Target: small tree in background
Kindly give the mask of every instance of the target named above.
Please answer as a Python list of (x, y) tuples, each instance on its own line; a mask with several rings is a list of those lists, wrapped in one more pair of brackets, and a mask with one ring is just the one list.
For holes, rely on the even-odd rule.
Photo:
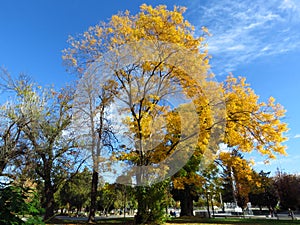
[(251, 192), (249, 196), (249, 199), (252, 204), (259, 207), (262, 212), (262, 207), (268, 207), (270, 215), (272, 215), (273, 216), (276, 210), (276, 206), (278, 205), (279, 201), (279, 197), (278, 192), (276, 188), (274, 179), (270, 177), (269, 178), (270, 172), (265, 172), (261, 171), (258, 175), (258, 181), (260, 185), (256, 186), (257, 187), (252, 188)]
[(86, 168), (84, 168), (84, 170), (73, 175), (71, 173), (70, 179), (68, 179), (61, 189), (59, 195), (60, 193), (60, 200), (63, 204), (64, 206), (68, 206), (68, 210), (75, 208), (76, 208), (77, 214), (82, 211), (83, 207), (87, 207), (87, 203), (88, 203), (90, 193), (90, 189), (87, 188), (87, 183), (88, 185), (91, 181), (91, 172)]
[(300, 178), (298, 175), (292, 174), (288, 174), (278, 171), (274, 179), (275, 179), (275, 184), (274, 184), (278, 192), (279, 197), (280, 201), (280, 205), (281, 209), (288, 210), (289, 208), (293, 210), (299, 209), (300, 207)]

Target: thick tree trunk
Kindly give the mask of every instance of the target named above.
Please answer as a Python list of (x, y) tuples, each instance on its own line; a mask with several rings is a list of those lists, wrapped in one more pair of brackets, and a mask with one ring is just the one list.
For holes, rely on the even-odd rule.
[(145, 224), (145, 221), (146, 223), (148, 219), (147, 208), (147, 202), (145, 198), (146, 192), (145, 187), (141, 186), (138, 186), (136, 191), (137, 191), (136, 197), (137, 196), (138, 207), (138, 211), (136, 216), (135, 217), (135, 224)]
[(180, 190), (180, 205), (181, 209), (180, 216), (193, 216), (193, 197), (190, 192), (190, 189), (186, 187), (184, 190)]
[(46, 180), (45, 178), (45, 185), (44, 190), (46, 203), (45, 204), (45, 210), (44, 221), (46, 221), (50, 219), (54, 216), (54, 193), (53, 184), (52, 186), (50, 176), (47, 176)]
[(94, 170), (93, 171), (92, 177), (91, 194), (91, 201), (89, 214), (88, 223), (95, 222), (95, 215), (97, 208), (96, 200), (97, 198), (98, 179), (98, 172)]

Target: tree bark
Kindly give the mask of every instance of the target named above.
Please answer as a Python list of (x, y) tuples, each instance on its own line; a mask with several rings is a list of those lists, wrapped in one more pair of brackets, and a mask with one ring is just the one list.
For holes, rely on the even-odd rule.
[(186, 187), (185, 189), (181, 190), (180, 191), (180, 205), (181, 209), (180, 216), (193, 216), (193, 197), (190, 192), (190, 188)]
[(95, 222), (95, 214), (97, 210), (97, 203), (96, 205), (97, 196), (98, 178), (98, 172), (94, 170), (93, 171), (92, 177), (91, 192), (91, 201), (89, 214), (88, 221), (90, 223)]
[[(1, 176), (6, 166), (7, 165), (5, 160), (0, 160), (0, 174)], [(2, 156), (1, 155), (1, 157), (2, 157)]]
[(147, 210), (147, 202), (145, 198), (145, 187), (141, 186), (138, 186), (136, 192), (137, 190), (137, 196), (138, 208), (137, 215), (135, 217), (135, 224), (145, 224), (145, 221), (146, 223), (148, 219)]
[(208, 218), (211, 218), (210, 207), (209, 200), (209, 196), (207, 192), (206, 195), (206, 202), (207, 206)]
[(54, 216), (54, 190), (53, 186), (51, 182), (50, 175), (45, 177), (45, 185), (44, 190), (46, 203), (45, 204), (45, 210), (44, 221), (46, 221), (50, 219)]

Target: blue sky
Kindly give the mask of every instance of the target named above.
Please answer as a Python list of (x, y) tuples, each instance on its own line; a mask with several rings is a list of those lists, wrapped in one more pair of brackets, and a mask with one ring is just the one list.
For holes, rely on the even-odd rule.
[(212, 36), (207, 39), (209, 51), (212, 56), (212, 71), (217, 75), (217, 79), (221, 80), (230, 72), (237, 76), (245, 76), (257, 94), (264, 100), (271, 96), (275, 97), (287, 110), (285, 121), (289, 124), (290, 131), (288, 133), (289, 141), (286, 142), (289, 156), (280, 158), (269, 165), (262, 165), (263, 158), (255, 154), (251, 155), (257, 162), (256, 168), (274, 171), (278, 167), (284, 171), (294, 173), (300, 173), (300, 155), (299, 151), (300, 145), (300, 31), (300, 0), (239, 0), (187, 0), (183, 1), (175, 0), (160, 1), (116, 0), (105, 1), (95, 0), (51, 0), (46, 1), (36, 0), (21, 1), (11, 0), (1, 0), (0, 5), (0, 66), (3, 66), (15, 75), (21, 72), (28, 74), (43, 85), (54, 84), (59, 87), (76, 78), (67, 73), (62, 65), (61, 50), (67, 47), (67, 42), (68, 35), (75, 35), (83, 32), (90, 26), (96, 24), (100, 21), (107, 21), (110, 16), (127, 9), (134, 13), (138, 12), (139, 6), (143, 3), (154, 5), (165, 4), (169, 7), (176, 5), (187, 6), (187, 11), (184, 16), (200, 31), (201, 26), (207, 26)]

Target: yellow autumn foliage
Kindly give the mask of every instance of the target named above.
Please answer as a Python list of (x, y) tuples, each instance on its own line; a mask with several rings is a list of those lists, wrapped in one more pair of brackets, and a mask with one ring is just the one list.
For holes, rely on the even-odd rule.
[[(202, 27), (203, 35), (199, 37), (195, 36), (193, 26), (183, 18), (185, 7), (175, 7), (170, 11), (163, 5), (155, 7), (144, 4), (140, 8), (140, 12), (132, 16), (129, 11), (112, 16), (108, 23), (101, 23), (88, 29), (82, 36), (69, 38), (70, 48), (63, 51), (63, 57), (66, 63), (80, 73), (108, 51), (114, 52), (122, 46), (143, 41), (150, 42), (152, 47), (155, 46), (157, 54), (162, 56), (160, 62), (141, 57), (141, 58), (132, 62), (126, 68), (119, 68), (114, 71), (114, 77), (118, 92), (115, 96), (127, 104), (122, 110), (128, 115), (123, 122), (128, 128), (127, 134), (137, 139), (130, 151), (121, 151), (116, 158), (120, 160), (128, 160), (137, 165), (148, 165), (158, 163), (172, 154), (182, 135), (182, 129), (186, 123), (190, 123), (188, 109), (185, 113), (186, 120), (182, 120), (178, 113), (180, 106), (172, 109), (162, 103), (163, 98), (169, 93), (181, 92), (187, 99), (191, 99), (197, 114), (196, 118), (192, 117), (199, 125), (198, 142), (193, 146), (187, 146), (186, 153), (192, 148), (196, 149), (193, 156), (193, 163), (198, 164), (204, 158), (207, 147), (213, 154), (217, 151), (218, 146), (223, 143), (242, 152), (257, 151), (271, 159), (286, 153), (283, 143), (286, 139), (283, 134), (287, 131), (287, 125), (281, 121), (286, 112), (282, 106), (275, 103), (275, 99), (271, 97), (267, 102), (259, 102), (259, 98), (246, 82), (245, 78), (229, 76), (221, 85), (214, 81), (209, 81), (212, 75), (208, 73), (210, 56), (205, 48), (205, 35), (210, 35), (207, 28)], [(201, 177), (190, 170), (190, 174), (183, 177), (179, 176), (173, 179), (174, 185), (181, 189), (185, 183), (201, 184)], [(237, 168), (248, 168), (246, 162), (237, 158), (230, 158), (230, 155), (222, 154), (220, 156), (226, 163), (230, 163)], [(213, 110), (213, 106), (219, 104), (223, 100), (226, 107), (224, 121), (215, 121), (215, 115), (224, 113)], [(175, 49), (178, 54), (176, 64), (171, 66), (166, 60)], [(216, 140), (212, 130), (217, 128), (221, 130), (223, 125), (225, 128), (224, 134)], [(179, 52), (177, 47), (187, 49), (190, 57)], [(239, 170), (246, 180), (252, 180), (250, 175)], [(196, 74), (186, 73), (187, 68)], [(224, 96), (215, 96), (219, 91)], [(143, 49), (142, 44), (134, 47)], [(214, 91), (207, 92), (208, 88)], [(169, 42), (173, 45), (165, 45)], [(153, 51), (143, 53), (148, 54)]]
[(259, 96), (254, 93), (254, 92), (246, 82), (246, 79), (241, 77), (237, 78), (229, 76), (223, 84), (223, 87), (226, 104), (226, 134), (224, 142), (230, 147), (236, 146), (240, 152), (250, 152), (255, 150), (262, 154), (270, 158), (276, 158), (276, 155), (286, 155), (286, 148), (283, 144), (287, 139), (283, 134), (288, 131), (287, 124), (281, 121), (285, 114), (285, 110), (280, 104), (276, 104), (274, 98), (272, 97), (266, 102), (259, 102)]

